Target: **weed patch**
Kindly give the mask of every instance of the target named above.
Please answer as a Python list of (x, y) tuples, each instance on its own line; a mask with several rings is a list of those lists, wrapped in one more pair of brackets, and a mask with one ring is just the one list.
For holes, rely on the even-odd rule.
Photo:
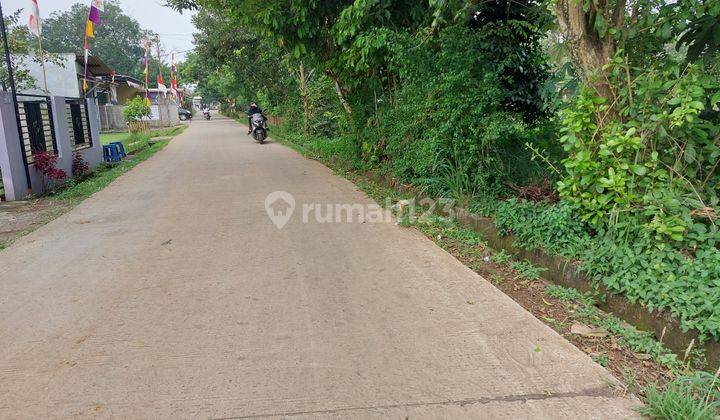
[(693, 375), (680, 377), (670, 382), (664, 389), (653, 386), (648, 387), (646, 394), (646, 405), (641, 409), (641, 413), (652, 418), (673, 419), (691, 419), (695, 420), (716, 419), (720, 412), (720, 393), (718, 377), (719, 371), (714, 375), (706, 372), (698, 371)]

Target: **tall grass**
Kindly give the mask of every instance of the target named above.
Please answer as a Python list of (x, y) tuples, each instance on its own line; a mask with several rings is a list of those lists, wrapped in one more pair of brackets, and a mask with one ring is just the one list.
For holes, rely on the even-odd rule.
[(654, 386), (649, 387), (646, 391), (646, 405), (640, 410), (641, 414), (654, 418), (663, 419), (688, 419), (693, 420), (716, 419), (720, 417), (720, 391), (718, 377), (720, 370), (713, 374), (702, 371), (697, 371), (691, 376), (679, 377), (671, 382), (662, 390)]

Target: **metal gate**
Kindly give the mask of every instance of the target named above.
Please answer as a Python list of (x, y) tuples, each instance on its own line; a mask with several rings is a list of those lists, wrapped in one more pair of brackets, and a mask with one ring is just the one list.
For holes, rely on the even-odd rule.
[(18, 96), (18, 108), (22, 130), (21, 135), (23, 140), (24, 150), (27, 159), (27, 163), (30, 164), (34, 162), (33, 155), (35, 153), (49, 151), (57, 154), (57, 146), (55, 136), (50, 97), (22, 94)]
[(89, 121), (87, 105), (86, 101), (82, 99), (66, 99), (66, 107), (68, 122), (70, 140), (75, 150), (93, 146), (93, 141)]
[(5, 193), (2, 175), (2, 168), (0, 168), (0, 201), (5, 201)]

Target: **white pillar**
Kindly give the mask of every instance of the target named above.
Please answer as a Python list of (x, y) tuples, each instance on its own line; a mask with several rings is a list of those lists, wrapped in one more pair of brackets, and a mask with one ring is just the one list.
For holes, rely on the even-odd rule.
[(72, 176), (72, 164), (74, 144), (71, 144), (70, 133), (71, 128), (68, 123), (68, 118), (65, 97), (55, 96), (50, 98), (54, 126), (55, 140), (57, 147), (58, 159), (56, 167), (65, 171), (70, 176)]
[(0, 91), (0, 136), (0, 167), (6, 199), (9, 201), (24, 199), (28, 194), (29, 190), (23, 157), (24, 152), (17, 126), (17, 121), (11, 93)]
[(88, 113), (87, 117), (90, 123), (90, 130), (92, 141), (92, 147), (88, 149), (84, 149), (82, 153), (84, 160), (88, 163), (91, 168), (95, 166), (103, 161), (102, 148), (100, 137), (100, 123), (99, 106), (96, 99), (92, 98), (86, 99)]

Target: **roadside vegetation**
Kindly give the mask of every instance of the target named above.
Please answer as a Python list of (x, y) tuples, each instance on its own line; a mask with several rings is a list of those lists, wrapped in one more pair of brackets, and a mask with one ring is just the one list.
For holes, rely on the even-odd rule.
[[(425, 195), (452, 198), (476, 213), (492, 217), (503, 232), (515, 234), (519, 246), (542, 249), (576, 260), (599, 287), (655, 310), (669, 311), (687, 329), (698, 333), (698, 344), (720, 340), (720, 71), (720, 1), (615, 0), (606, 2), (562, 0), (401, 2), (372, 0), (297, 2), (274, 0), (262, 3), (219, 0), (170, 0), (178, 9), (198, 8), (196, 47), (181, 70), (186, 79), (198, 80), (200, 95), (222, 101), (226, 114), (242, 113), (252, 99), (281, 120), (281, 126), (270, 128), (301, 151), (344, 171), (380, 174)], [(548, 325), (578, 322), (591, 329), (602, 328), (608, 336), (621, 335), (616, 345), (633, 353), (647, 355), (668, 374), (657, 378), (657, 388), (643, 382), (649, 415), (667, 417), (714, 413), (717, 382), (698, 379), (699, 355), (678, 356), (656, 347), (647, 333), (628, 334), (618, 319), (594, 313), (590, 298), (548, 288), (543, 296), (574, 307), (572, 321), (546, 316)], [(508, 269), (531, 286), (541, 272), (524, 262), (507, 260)], [(611, 366), (613, 358), (607, 353), (593, 356), (598, 363)]]
[(112, 142), (122, 142), (127, 153), (134, 153), (146, 148), (150, 145), (152, 139), (166, 139), (180, 134), (185, 130), (187, 126), (182, 125), (173, 127), (134, 133), (123, 132), (107, 133), (101, 133), (101, 144), (108, 144)]

